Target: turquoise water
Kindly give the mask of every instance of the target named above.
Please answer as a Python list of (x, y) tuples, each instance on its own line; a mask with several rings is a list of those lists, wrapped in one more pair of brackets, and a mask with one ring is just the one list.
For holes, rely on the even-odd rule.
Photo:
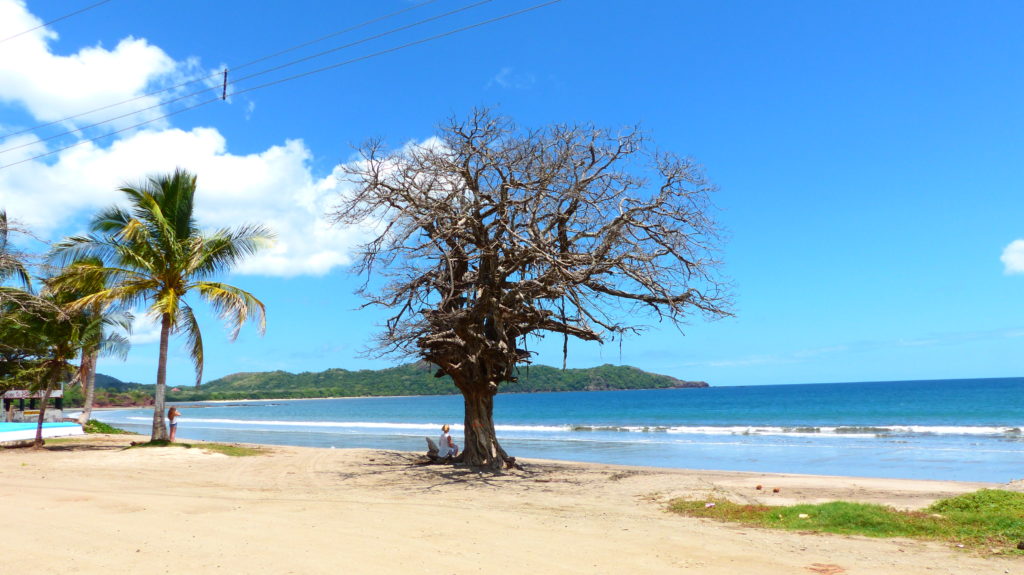
[[(692, 389), (498, 395), (494, 405), (499, 439), (510, 454), (525, 458), (542, 458), (663, 467), (1004, 482), (1024, 476), (1024, 378), (920, 381), (735, 387)], [(362, 447), (416, 451), (425, 450), (424, 436), (436, 436), (442, 423), (451, 423), (457, 440), (461, 435), (463, 411), (461, 396), (412, 397), (183, 404), (179, 438), (343, 448)], [(98, 420), (148, 434), (153, 412), (144, 409), (97, 412)]]

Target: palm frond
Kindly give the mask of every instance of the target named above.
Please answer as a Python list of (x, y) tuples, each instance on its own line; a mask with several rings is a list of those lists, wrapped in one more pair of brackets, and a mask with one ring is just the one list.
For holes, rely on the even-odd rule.
[(186, 335), (189, 354), (194, 364), (196, 375), (196, 388), (201, 383), (204, 366), (204, 354), (202, 337), (198, 322), (191, 307), (183, 304), (176, 327), (176, 331), (183, 331)]
[(252, 320), (257, 322), (257, 329), (261, 335), (265, 333), (266, 325), (265, 308), (264, 304), (249, 292), (230, 285), (218, 282), (198, 282), (196, 285), (202, 298), (209, 302), (217, 311), (220, 318), (227, 323), (232, 341), (236, 339), (243, 324), (247, 321)]
[(234, 229), (221, 229), (205, 237), (202, 243), (193, 247), (193, 264), (192, 268), (198, 278), (207, 278), (217, 273), (230, 269), (243, 259), (254, 254), (272, 244), (276, 237), (275, 233), (266, 226), (254, 224), (247, 224)]
[(5, 210), (0, 210), (0, 284), (11, 278), (15, 278), (25, 290), (31, 290), (31, 278), (20, 254), (9, 247), (9, 235), (11, 230), (9, 221)]
[(130, 212), (118, 206), (113, 206), (100, 211), (93, 219), (90, 226), (92, 231), (108, 235), (116, 235), (129, 225), (133, 218)]
[(127, 336), (117, 333), (109, 333), (104, 335), (100, 342), (98, 350), (102, 356), (112, 356), (122, 360), (126, 360), (131, 347), (131, 343)]
[(117, 252), (118, 244), (109, 237), (91, 234), (68, 237), (53, 244), (46, 258), (48, 262), (61, 266), (67, 266), (74, 262), (86, 260), (111, 261)]

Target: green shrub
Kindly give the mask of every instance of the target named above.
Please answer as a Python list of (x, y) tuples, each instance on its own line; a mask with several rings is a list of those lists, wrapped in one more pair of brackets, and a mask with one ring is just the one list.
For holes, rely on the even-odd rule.
[(975, 492), (941, 500), (929, 507), (930, 511), (937, 513), (963, 512), (1009, 514), (1017, 514), (1024, 515), (1024, 493), (990, 489), (983, 489)]
[(128, 434), (129, 432), (119, 428), (114, 427), (99, 420), (91, 419), (83, 426), (84, 432), (88, 434)]
[(964, 547), (1018, 555), (1023, 553), (1016, 547), (1024, 538), (1024, 493), (986, 489), (938, 501), (923, 511), (909, 512), (878, 505), (844, 502), (771, 507), (762, 505), (742, 505), (719, 499), (691, 500), (678, 499), (670, 502), (669, 511), (692, 517), (704, 517), (754, 526), (792, 530), (852, 534), (876, 537), (905, 537), (945, 541)]

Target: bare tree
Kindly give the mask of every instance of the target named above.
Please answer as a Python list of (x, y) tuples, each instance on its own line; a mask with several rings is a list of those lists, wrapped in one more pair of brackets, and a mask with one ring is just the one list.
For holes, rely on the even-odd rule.
[[(599, 342), (642, 330), (645, 317), (680, 325), (694, 312), (710, 319), (729, 315), (729, 290), (718, 274), (717, 248), (719, 239), (708, 196), (714, 190), (691, 160), (652, 150), (638, 128), (617, 133), (589, 126), (556, 125), (533, 131), (520, 131), (510, 120), (479, 109), (464, 120), (450, 119), (438, 138), (390, 152), (377, 140), (360, 148), (361, 160), (345, 165), (343, 178), (355, 186), (330, 215), (339, 226), (379, 221), (372, 240), (363, 245), (357, 272), (368, 275), (361, 292), (368, 302), (395, 310), (377, 341), (379, 351), (423, 359), (439, 367), (437, 376), (449, 375), (465, 399), (465, 447), (461, 461), (473, 466), (495, 468), (516, 464), (496, 440), (492, 401), (502, 382), (516, 381), (517, 365), (530, 362), (525, 338), (550, 333)], [(370, 287), (374, 271), (387, 278), (381, 286)]]

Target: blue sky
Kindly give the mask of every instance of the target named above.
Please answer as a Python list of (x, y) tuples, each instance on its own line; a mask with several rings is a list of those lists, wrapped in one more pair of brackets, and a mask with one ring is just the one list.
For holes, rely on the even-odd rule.
[[(199, 174), (199, 223), (212, 227), (258, 220), (276, 228), (281, 238), (274, 250), (224, 278), (260, 296), (268, 308), (268, 331), (262, 339), (250, 328), (231, 344), (215, 317), (202, 317), (207, 353), (205, 381), (238, 371), (386, 368), (395, 360), (361, 357), (361, 351), (384, 317), (382, 310), (361, 310), (353, 292), (361, 280), (346, 270), (356, 233), (328, 226), (322, 215), (342, 190), (332, 171), (352, 156), (352, 146), (377, 136), (395, 146), (432, 137), (439, 122), (477, 106), (492, 106), (527, 128), (558, 122), (590, 122), (611, 128), (640, 123), (661, 148), (698, 159), (719, 188), (717, 219), (728, 232), (723, 269), (735, 284), (736, 318), (675, 328), (655, 323), (644, 335), (603, 347), (570, 342), (570, 368), (616, 362), (719, 385), (1024, 376), (1024, 67), (1024, 4), (1017, 2), (618, 2), (566, 0), (521, 15), (162, 118), (209, 95), (161, 105), (158, 99), (203, 88), (201, 83), (153, 97), (144, 94), (231, 67), (233, 79), (470, 5), (444, 0), (421, 5), (401, 0), (331, 3), (302, 0), (268, 3), (187, 0), (157, 3), (116, 0), (0, 43), (0, 151), (0, 167), (0, 184), (0, 207), (50, 241), (83, 230), (94, 211), (119, 200), (115, 187), (180, 165)], [(369, 55), (533, 6), (540, 1), (498, 0), (234, 85), (230, 92)], [(0, 0), (0, 40), (93, 3)], [(149, 384), (155, 379), (157, 347), (153, 328), (142, 324), (128, 361), (101, 360), (100, 372)], [(242, 64), (412, 6), (406, 13), (246, 68)], [(173, 342), (170, 381), (186, 385), (194, 378), (180, 342)], [(535, 346), (540, 364), (560, 365), (560, 341), (553, 337)], [(132, 107), (153, 109), (44, 142), (41, 138), (125, 114)], [(67, 117), (130, 98), (133, 104), (72, 119)], [(32, 160), (84, 138), (107, 137)], [(3, 138), (5, 134), (56, 121), (57, 125)]]

